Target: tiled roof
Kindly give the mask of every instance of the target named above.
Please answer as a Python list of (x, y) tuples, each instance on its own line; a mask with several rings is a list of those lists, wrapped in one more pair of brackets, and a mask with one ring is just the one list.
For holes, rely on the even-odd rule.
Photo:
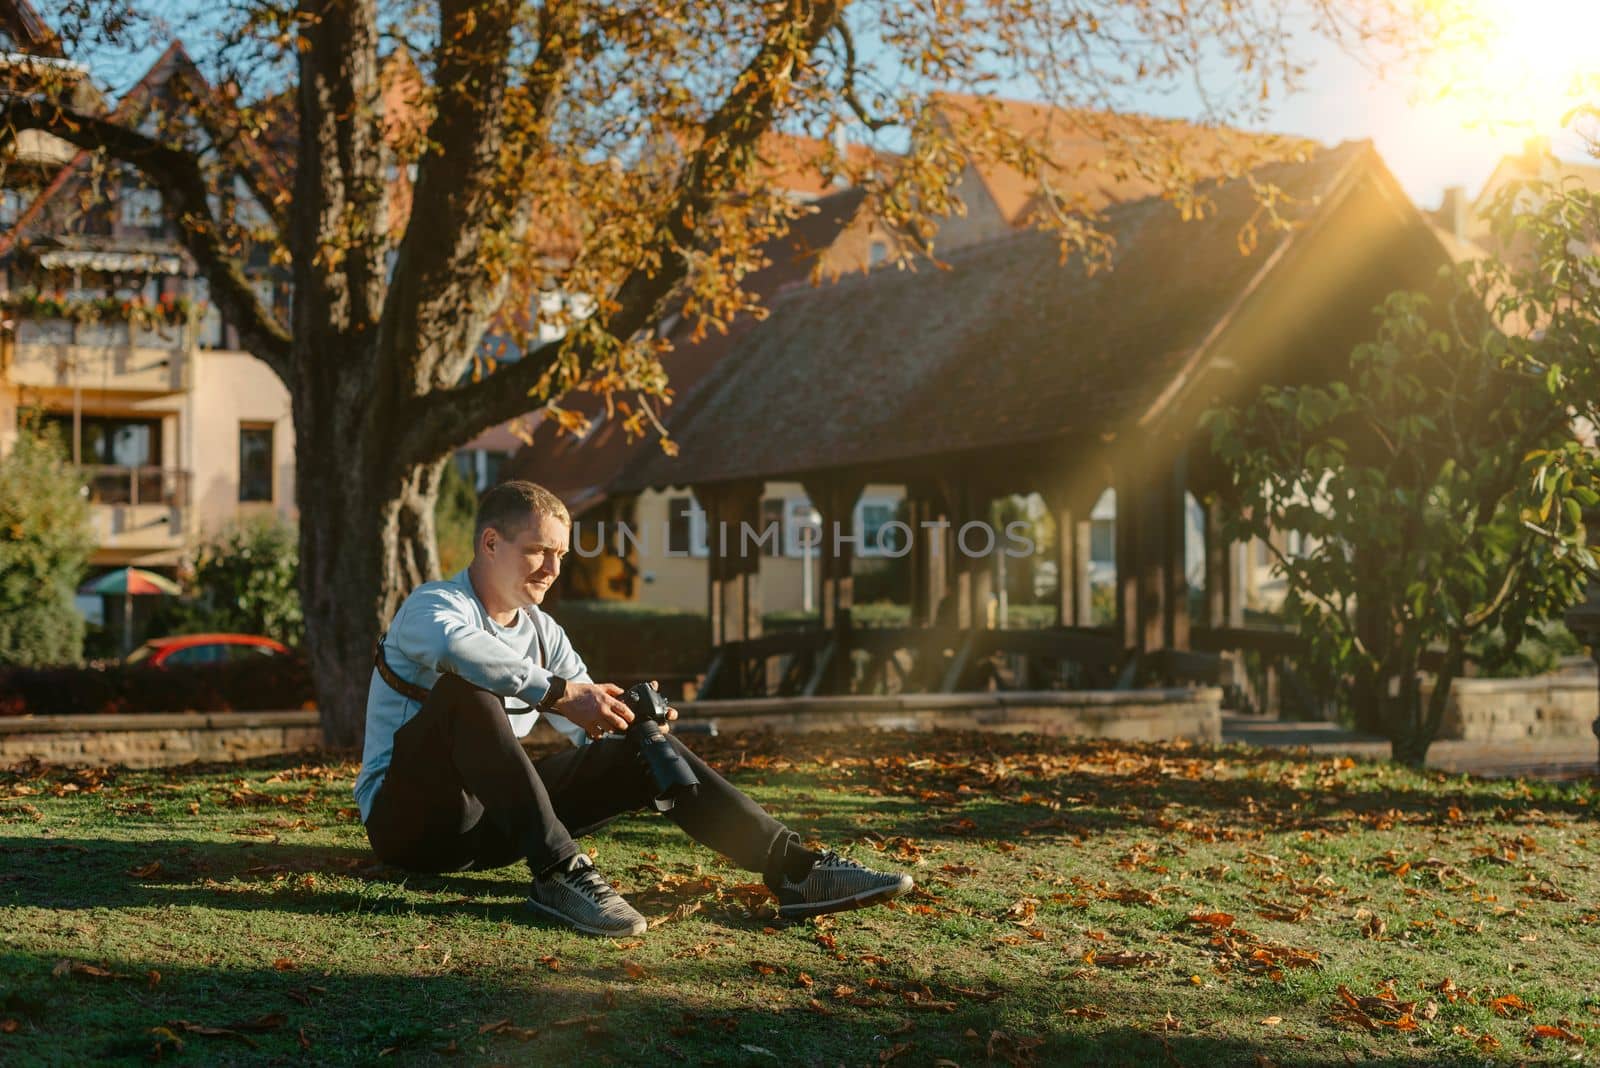
[[(1030, 143), (1048, 163), (1043, 176), (1070, 210), (1097, 211), (1110, 204), (1136, 200), (1163, 192), (1155, 176), (1166, 171), (1193, 181), (1223, 176), (1271, 159), (1316, 149), (1312, 143), (1299, 139), (1136, 114), (1061, 108), (1046, 104), (995, 97), (945, 93), (935, 97), (935, 104), (951, 122), (974, 122), (1007, 130)], [(1026, 222), (1038, 206), (1040, 181), (1005, 163), (975, 160), (974, 167), (1007, 221), (1016, 226)], [(1119, 152), (1107, 146), (1115, 139), (1127, 147)], [(1141, 173), (1139, 163), (1151, 169)]]
[[(1212, 195), (1217, 209), (1201, 220), (1184, 222), (1171, 204), (1151, 198), (1110, 208), (1104, 224), (1116, 243), (1112, 268), (1089, 276), (1076, 258), (1062, 266), (1056, 236), (1034, 230), (967, 247), (947, 256), (948, 270), (902, 271), (884, 268), (821, 288), (790, 290), (696, 389), (694, 411), (674, 424), (679, 456), (645, 455), (612, 483), (613, 492), (634, 492), (647, 487), (755, 477), (776, 478), (846, 465), (909, 459), (972, 449), (1104, 433), (1147, 409), (1293, 232), (1265, 231), (1251, 255), (1239, 251), (1239, 230), (1258, 205), (1243, 179), (1221, 185)], [(1322, 151), (1307, 162), (1275, 165), (1257, 175), (1299, 198), (1308, 213), (1361, 165), (1382, 167), (1371, 147), (1360, 142)]]
[[(824, 175), (823, 164), (829, 153), (829, 143), (816, 138), (777, 132), (770, 132), (761, 138), (758, 155), (761, 162), (756, 171), (769, 184), (806, 198), (818, 198), (839, 190), (849, 175)], [(846, 143), (836, 149), (841, 163), (854, 170), (870, 170), (875, 165), (890, 166), (894, 157), (858, 143)]]

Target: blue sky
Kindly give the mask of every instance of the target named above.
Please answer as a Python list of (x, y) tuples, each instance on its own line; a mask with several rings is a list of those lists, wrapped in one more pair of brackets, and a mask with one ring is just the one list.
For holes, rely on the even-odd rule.
[[(1559, 155), (1581, 159), (1581, 151), (1575, 139), (1550, 126), (1487, 125), (1464, 114), (1463, 106), (1441, 101), (1421, 90), (1418, 78), (1400, 71), (1380, 77), (1331, 44), (1318, 48), (1304, 91), (1285, 99), (1263, 126), (1276, 131), (1307, 136), (1329, 144), (1352, 139), (1370, 139), (1414, 200), (1426, 207), (1436, 206), (1445, 187), (1459, 185), (1474, 195), (1502, 156), (1519, 152), (1527, 138), (1539, 132), (1551, 137)], [(1168, 106), (1184, 106), (1175, 98)]]
[[(1557, 155), (1582, 159), (1582, 147), (1573, 136), (1562, 137), (1553, 116), (1559, 109), (1546, 107), (1540, 122), (1489, 127), (1472, 114), (1476, 107), (1459, 100), (1442, 102), (1422, 89), (1425, 82), (1438, 85), (1440, 77), (1419, 78), (1414, 71), (1396, 70), (1381, 77), (1348, 51), (1308, 33), (1300, 33), (1297, 57), (1311, 66), (1301, 91), (1278, 100), (1270, 115), (1250, 126), (1310, 138), (1329, 144), (1354, 139), (1371, 139), (1410, 196), (1426, 208), (1436, 206), (1445, 187), (1458, 185), (1475, 194), (1501, 156), (1518, 152), (1531, 134), (1554, 135)], [(1486, 11), (1504, 20), (1505, 37), (1486, 46), (1503, 54), (1457, 56), (1458, 67), (1476, 75), (1491, 68), (1490, 84), (1507, 83), (1526, 75), (1526, 68), (1563, 62), (1600, 72), (1600, 0), (1447, 0)], [(1199, 118), (1203, 112), (1199, 96), (1190, 89), (1132, 96), (1130, 104), (1142, 111), (1178, 118)], [(118, 57), (103, 54), (94, 62), (98, 73), (120, 90), (140, 75), (160, 49), (153, 46)], [(208, 19), (192, 17), (170, 26), (204, 52)], [(1478, 111), (1520, 99), (1510, 90), (1476, 106)], [(1499, 57), (1518, 69), (1492, 70)], [(878, 50), (864, 41), (864, 59)], [(1007, 94), (1028, 97), (1025, 90)]]

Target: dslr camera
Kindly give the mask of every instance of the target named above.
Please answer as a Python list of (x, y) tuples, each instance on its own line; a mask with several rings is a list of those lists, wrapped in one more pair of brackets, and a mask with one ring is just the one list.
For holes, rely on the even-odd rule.
[(652, 802), (659, 812), (669, 812), (680, 798), (693, 796), (697, 793), (699, 781), (662, 729), (668, 722), (668, 707), (664, 697), (647, 683), (639, 683), (627, 689), (621, 698), (635, 716), (625, 735), (637, 746), (640, 758), (649, 770), (657, 788)]

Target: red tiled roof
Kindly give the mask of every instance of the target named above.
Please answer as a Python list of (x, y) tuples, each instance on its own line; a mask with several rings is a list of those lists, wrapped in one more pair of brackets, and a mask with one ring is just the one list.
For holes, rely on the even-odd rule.
[[(768, 184), (807, 198), (820, 197), (837, 191), (844, 186), (858, 184), (849, 180), (850, 175), (824, 173), (831, 149), (827, 142), (813, 137), (775, 132), (770, 132), (761, 138), (758, 155), (762, 163), (757, 172)], [(875, 167), (892, 165), (893, 157), (858, 143), (845, 143), (837, 154), (841, 158), (835, 163), (858, 173), (869, 171)]]
[[(1071, 210), (1097, 211), (1109, 205), (1163, 193), (1163, 171), (1198, 182), (1247, 169), (1273, 158), (1313, 151), (1316, 146), (1305, 140), (1136, 114), (1060, 108), (1051, 105), (1001, 98), (946, 93), (934, 98), (948, 122), (992, 124), (1028, 141), (1048, 163), (1043, 175), (1030, 177), (1013, 164), (976, 160), (974, 166), (1007, 221), (1016, 226), (1027, 222), (1038, 206), (1041, 176)], [(1117, 151), (1111, 142), (1119, 142), (1127, 148)]]

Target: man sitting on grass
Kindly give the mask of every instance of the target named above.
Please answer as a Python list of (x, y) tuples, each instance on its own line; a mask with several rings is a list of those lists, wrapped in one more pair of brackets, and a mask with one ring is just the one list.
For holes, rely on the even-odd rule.
[[(595, 684), (562, 628), (538, 607), (557, 576), (570, 539), (571, 518), (560, 498), (533, 482), (515, 481), (494, 486), (479, 501), (473, 562), (450, 579), (422, 584), (405, 599), (380, 645), (369, 691), (363, 764), (354, 791), (372, 847), (384, 861), (417, 872), (439, 872), (498, 867), (525, 859), (533, 875), (530, 905), (583, 932), (612, 936), (641, 934), (648, 924), (608, 883), (573, 841), (628, 811), (650, 807), (656, 787), (627, 728), (633, 717), (616, 684)], [(780, 917), (796, 919), (882, 902), (912, 888), (909, 875), (876, 872), (830, 851), (818, 854), (674, 738), (667, 739), (700, 780), (697, 794), (679, 799), (666, 815), (693, 838), (761, 876), (778, 899)], [(520, 745), (542, 711), (577, 747), (533, 762)]]

